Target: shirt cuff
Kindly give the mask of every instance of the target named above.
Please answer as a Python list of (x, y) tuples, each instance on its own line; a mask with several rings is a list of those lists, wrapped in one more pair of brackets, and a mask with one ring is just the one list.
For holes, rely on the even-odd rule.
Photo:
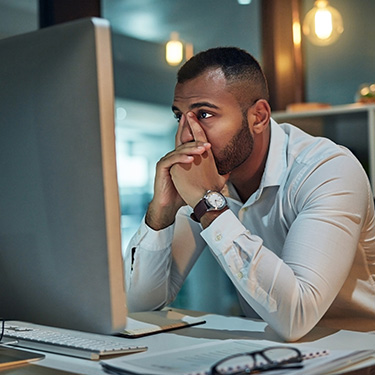
[(220, 255), (230, 248), (233, 244), (234, 240), (244, 233), (248, 231), (231, 210), (227, 210), (220, 215), (205, 229), (201, 232), (201, 236), (216, 255)]
[(152, 251), (163, 250), (169, 246), (172, 241), (174, 232), (174, 223), (166, 228), (157, 231), (148, 226), (145, 221), (145, 217), (143, 217), (142, 222), (136, 234), (134, 239), (137, 246), (142, 240), (142, 248), (146, 250)]

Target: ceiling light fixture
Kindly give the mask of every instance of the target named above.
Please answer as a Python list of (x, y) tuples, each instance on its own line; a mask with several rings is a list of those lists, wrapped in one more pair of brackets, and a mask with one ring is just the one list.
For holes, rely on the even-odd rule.
[(328, 0), (316, 0), (313, 8), (307, 13), (303, 22), (303, 32), (312, 43), (319, 46), (323, 46), (331, 44), (337, 40), (344, 30), (341, 14), (334, 8), (330, 6)]
[(170, 66), (175, 66), (179, 64), (180, 64), (183, 59), (183, 45), (181, 41), (179, 39), (179, 34), (176, 32), (172, 32), (171, 35), (170, 40), (166, 45), (166, 60)]

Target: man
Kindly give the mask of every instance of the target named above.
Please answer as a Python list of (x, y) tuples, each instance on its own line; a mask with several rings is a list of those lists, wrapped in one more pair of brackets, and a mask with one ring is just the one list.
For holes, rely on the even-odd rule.
[(142, 224), (130, 243), (125, 257), (129, 308), (133, 310), (148, 310), (160, 308), (174, 299), (193, 265), (206, 246), (227, 274), (239, 292), (241, 305), (246, 316), (262, 318), (284, 339), (289, 341), (299, 339), (312, 329), (321, 319), (342, 328), (371, 329), (375, 329), (375, 225), (373, 196), (367, 177), (359, 163), (350, 152), (327, 139), (313, 137), (288, 124), (279, 125), (271, 119), (266, 80), (257, 61), (246, 52), (235, 48), (215, 48), (196, 55), (180, 69), (172, 108), (179, 123), (176, 138), (176, 148), (157, 163), (153, 198)]

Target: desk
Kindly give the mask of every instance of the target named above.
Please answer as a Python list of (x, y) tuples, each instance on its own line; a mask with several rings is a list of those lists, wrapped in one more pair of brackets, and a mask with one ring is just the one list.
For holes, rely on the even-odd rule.
[[(202, 343), (212, 340), (236, 339), (254, 341), (259, 341), (263, 344), (276, 345), (274, 344), (281, 341), (265, 322), (237, 317), (229, 317), (212, 314), (206, 314), (189, 311), (189, 315), (202, 316), (207, 320), (206, 324), (135, 339), (127, 339), (133, 344), (149, 346), (149, 352), (157, 353), (166, 350), (185, 347), (189, 345)], [(375, 349), (375, 333), (365, 333), (349, 331), (339, 331), (322, 327), (316, 327), (306, 336), (302, 340), (292, 345), (301, 348), (305, 346), (323, 349)], [(47, 354), (45, 359), (29, 366), (6, 371), (0, 374), (35, 375), (69, 375), (65, 372), (76, 374), (93, 375), (101, 375), (105, 374), (98, 362), (51, 354)], [(359, 368), (358, 366), (349, 372), (350, 375), (364, 375), (375, 374), (375, 359), (368, 361)], [(137, 355), (141, 361), (143, 353), (132, 354)], [(370, 367), (361, 368), (365, 365)]]

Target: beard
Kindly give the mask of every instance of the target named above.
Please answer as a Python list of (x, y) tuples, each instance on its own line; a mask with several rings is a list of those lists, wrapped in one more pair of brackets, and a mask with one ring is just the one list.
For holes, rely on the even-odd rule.
[(224, 175), (232, 171), (238, 167), (246, 161), (251, 154), (253, 150), (254, 139), (250, 132), (248, 122), (246, 117), (244, 116), (242, 121), (242, 125), (238, 132), (236, 133), (225, 147), (224, 149), (220, 151), (217, 156), (214, 154), (216, 166), (219, 174)]

